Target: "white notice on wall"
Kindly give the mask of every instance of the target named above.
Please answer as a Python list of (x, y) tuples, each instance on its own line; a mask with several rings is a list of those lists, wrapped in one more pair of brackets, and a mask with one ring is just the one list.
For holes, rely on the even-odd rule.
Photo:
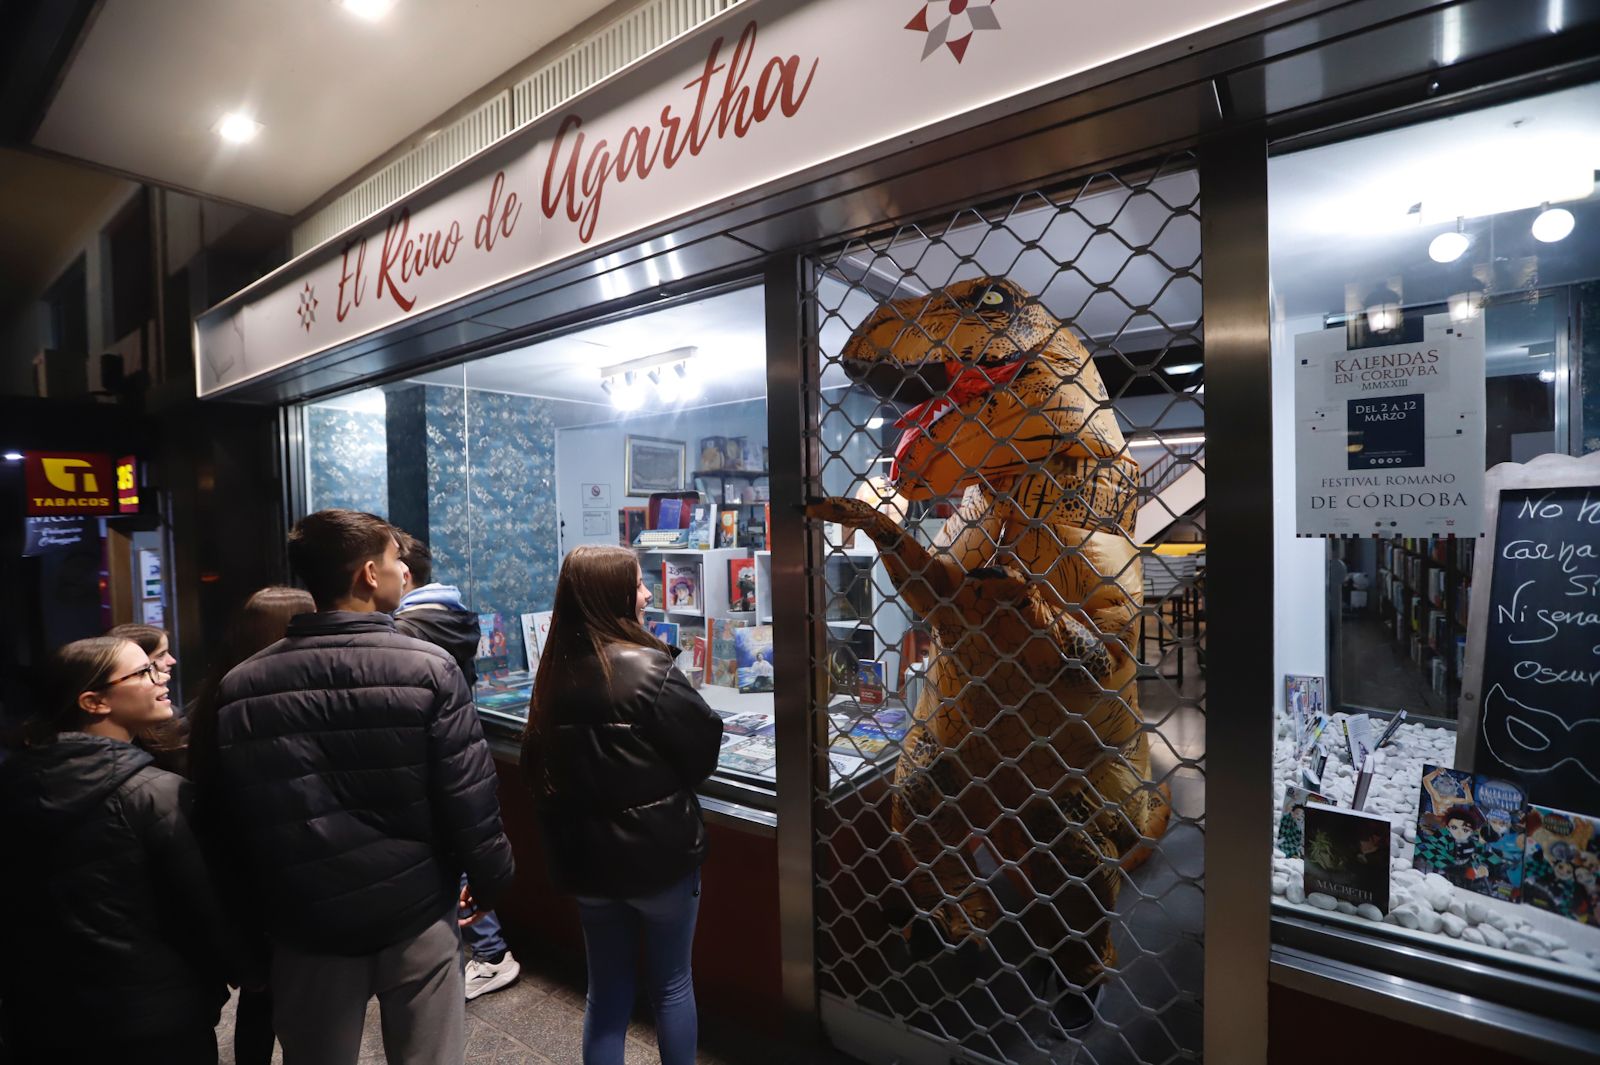
[(1296, 499), (1297, 535), (1478, 536), (1483, 532), (1485, 351), (1481, 316), (1459, 323), (1444, 313), (1404, 320), (1390, 344), (1368, 334), (1352, 348), (1353, 327), (1340, 326), (1295, 337)]
[(586, 510), (582, 511), (582, 528), (584, 537), (605, 536), (614, 535), (614, 519), (612, 510)]
[(603, 509), (611, 507), (611, 488), (610, 484), (584, 483), (581, 486), (581, 507), (588, 509)]

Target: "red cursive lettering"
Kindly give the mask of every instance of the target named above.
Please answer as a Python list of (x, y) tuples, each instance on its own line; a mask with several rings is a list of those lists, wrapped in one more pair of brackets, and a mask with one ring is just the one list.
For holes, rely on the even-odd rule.
[[(505, 183), (505, 171), (500, 170), (491, 183), (488, 207), (477, 219), (474, 234), (474, 247), (492, 252), (496, 240), (501, 236), (510, 236), (520, 215), (521, 208), (516, 192), (509, 193), (502, 205), (500, 199)], [(494, 219), (498, 209), (499, 220)]]
[[(701, 72), (682, 87), (695, 93), (692, 110), (686, 119), (670, 103), (662, 108), (655, 127), (631, 126), (612, 147), (605, 138), (587, 144), (578, 114), (565, 115), (552, 142), (541, 188), (540, 206), (546, 218), (554, 218), (558, 211), (577, 224), (579, 241), (589, 243), (596, 232), (607, 183), (648, 179), (658, 162), (671, 170), (686, 152), (697, 157), (710, 141), (745, 137), (753, 126), (765, 121), (776, 111), (791, 119), (802, 108), (821, 60), (813, 59), (802, 80), (799, 55), (767, 59), (753, 89), (745, 83), (757, 40), (757, 24), (753, 19), (744, 27), (725, 66), (719, 59), (726, 38), (718, 37), (710, 45)], [(708, 109), (707, 102), (717, 74), (723, 73), (719, 94)]]
[[(336, 299), (336, 320), (342, 322), (351, 310), (360, 305), (364, 294), (365, 279), (363, 274), (366, 240), (347, 242), (342, 251), (341, 270)], [(352, 273), (349, 255), (353, 247), (357, 249), (356, 265)], [(346, 283), (350, 283), (350, 300), (346, 300)]]
[(404, 248), (407, 241), (410, 213), (408, 207), (402, 207), (396, 215), (392, 215), (386, 225), (377, 281), (377, 298), (382, 299), (386, 287), (396, 304), (402, 311), (409, 312), (415, 303), (415, 297), (408, 298), (402, 294), (390, 272), (404, 257)]

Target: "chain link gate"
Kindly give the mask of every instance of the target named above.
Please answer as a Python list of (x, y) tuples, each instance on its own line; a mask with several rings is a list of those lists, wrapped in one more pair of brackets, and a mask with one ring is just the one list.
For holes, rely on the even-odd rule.
[(816, 260), (807, 274), (816, 311), (818, 467), (810, 471), (808, 515), (824, 523), (822, 571), (811, 573), (810, 629), (828, 634), (812, 651), (813, 676), (826, 677), (827, 786), (817, 792), (817, 971), (825, 1022), (836, 1009), (892, 1029), (908, 1061), (1196, 1061), (1201, 1047), (1204, 638), (1203, 543), (1203, 501), (1204, 453), (1198, 177), (1187, 154), (1136, 173), (1099, 174), (1055, 190), (854, 241)]

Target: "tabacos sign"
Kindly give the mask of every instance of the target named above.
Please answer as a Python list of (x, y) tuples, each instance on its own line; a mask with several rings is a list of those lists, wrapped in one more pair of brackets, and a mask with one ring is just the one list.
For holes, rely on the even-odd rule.
[(111, 456), (97, 453), (57, 452), (26, 452), (25, 457), (25, 477), (28, 515), (112, 515), (138, 512), (137, 463), (131, 455), (113, 462)]

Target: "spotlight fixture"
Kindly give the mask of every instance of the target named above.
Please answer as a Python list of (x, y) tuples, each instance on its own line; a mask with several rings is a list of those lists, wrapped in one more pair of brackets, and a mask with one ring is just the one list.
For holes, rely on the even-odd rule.
[(1380, 285), (1365, 297), (1365, 311), (1368, 330), (1373, 333), (1382, 333), (1390, 331), (1399, 326), (1401, 319), (1399, 294), (1386, 285)]
[(262, 128), (261, 124), (241, 112), (232, 112), (223, 116), (213, 129), (225, 141), (235, 144), (247, 143), (255, 138)]
[(1202, 364), (1198, 362), (1187, 362), (1167, 365), (1160, 367), (1161, 371), (1167, 374), (1177, 376), (1189, 375), (1198, 371), (1202, 368)]
[(1544, 243), (1554, 243), (1566, 238), (1572, 231), (1575, 225), (1575, 219), (1571, 212), (1563, 208), (1552, 208), (1546, 203), (1531, 225), (1531, 232), (1534, 238)]
[(7, 462), (13, 463), (23, 461), (24, 457), (22, 453), (15, 451), (8, 451), (3, 454), (3, 459)]
[(884, 425), (885, 419), (880, 416), (873, 416), (867, 422), (865, 427), (869, 430), (875, 430), (880, 428)]
[(1428, 246), (1429, 257), (1434, 261), (1443, 264), (1454, 262), (1469, 248), (1470, 241), (1464, 232), (1464, 219), (1457, 217), (1456, 228), (1452, 231), (1448, 231), (1435, 236)]
[(672, 403), (694, 398), (701, 392), (701, 383), (693, 368), (697, 347), (677, 348), (606, 367), (601, 369), (601, 386), (618, 410), (629, 411), (642, 407), (649, 391), (646, 381), (655, 389), (657, 397), (662, 403)]
[(1554, 383), (1556, 376), (1556, 372), (1552, 369), (1545, 369), (1538, 372), (1538, 379), (1543, 383)]
[(1448, 297), (1447, 306), (1451, 321), (1458, 323), (1466, 323), (1477, 317), (1481, 310), (1482, 298), (1480, 293), (1470, 291), (1454, 294)]

